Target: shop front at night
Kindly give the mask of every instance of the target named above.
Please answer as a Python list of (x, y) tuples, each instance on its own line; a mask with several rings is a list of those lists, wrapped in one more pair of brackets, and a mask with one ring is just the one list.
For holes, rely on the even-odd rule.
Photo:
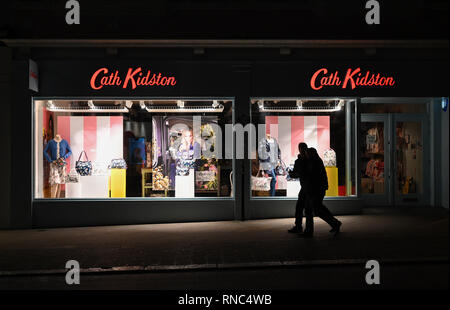
[[(448, 164), (444, 155), (448, 150), (448, 112), (443, 108), (448, 100), (448, 41), (435, 28), (449, 23), (438, 18), (439, 24), (427, 23), (426, 10), (415, 22), (405, 21), (396, 29), (399, 20), (387, 17), (378, 29), (367, 24), (355, 4), (321, 12), (313, 5), (292, 4), (262, 25), (248, 24), (248, 17), (234, 10), (190, 11), (177, 2), (173, 11), (152, 10), (153, 27), (146, 27), (148, 16), (137, 4), (129, 8), (134, 14), (132, 20), (114, 4), (108, 9), (119, 17), (112, 21), (104, 14), (98, 14), (94, 4), (83, 5), (84, 12), (93, 12), (79, 25), (66, 25), (63, 18), (57, 22), (41, 17), (39, 31), (27, 25), (10, 23), (15, 31), (2, 36), (0, 82), (6, 110), (2, 113), (6, 145), (11, 146), (3, 161), (10, 163), (5, 169), (1, 228), (20, 228), (87, 226), (200, 221), (242, 220), (293, 217), (300, 184), (285, 173), (297, 158), (299, 141), (315, 148), (325, 164), (329, 185), (324, 202), (334, 215), (358, 214), (367, 206), (405, 207), (426, 206), (447, 206)], [(263, 154), (268, 145), (277, 145), (276, 164), (268, 166)], [(235, 9), (258, 17), (271, 15), (276, 3), (260, 11)], [(35, 16), (20, 10), (23, 21)], [(224, 15), (235, 23), (220, 23)], [(334, 27), (322, 27), (335, 20)], [(336, 18), (337, 13), (348, 18)]]
[[(293, 216), (297, 195), (300, 188), (298, 181), (280, 173), (271, 174), (262, 164), (260, 147), (268, 137), (276, 141), (280, 150), (279, 159), (285, 168), (293, 165), (298, 153), (297, 146), (301, 141), (316, 149), (325, 163), (329, 182), (325, 203), (335, 214), (358, 214), (365, 205), (433, 205), (430, 181), (436, 178), (434, 170), (425, 168), (434, 151), (431, 125), (441, 113), (441, 97), (431, 96), (436, 86), (443, 88), (446, 76), (425, 80), (411, 76), (410, 71), (422, 72), (420, 76), (430, 76), (433, 64), (425, 63), (357, 61), (257, 61), (238, 63), (223, 59), (212, 62), (179, 60), (163, 61), (145, 58), (113, 59), (55, 59), (43, 51), (33, 59), (39, 65), (39, 92), (16, 88), (16, 100), (30, 103), (30, 125), (21, 122), (27, 109), (21, 109), (13, 124), (21, 124), (19, 130), (30, 143), (18, 144), (18, 159), (31, 156), (31, 162), (19, 166), (20, 174), (12, 176), (15, 182), (22, 183), (29, 179), (31, 192), (25, 191), (26, 187), (15, 187), (14, 191), (23, 191), (17, 198), (32, 214), (31, 227), (71, 226), (252, 219)], [(14, 62), (16, 72), (28, 72), (28, 60)], [(65, 166), (56, 166), (57, 151), (65, 160)], [(257, 180), (266, 183), (258, 188)]]

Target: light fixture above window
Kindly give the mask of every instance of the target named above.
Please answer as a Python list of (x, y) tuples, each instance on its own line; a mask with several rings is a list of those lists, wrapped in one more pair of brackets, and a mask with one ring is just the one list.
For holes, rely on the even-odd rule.
[(128, 113), (129, 109), (122, 104), (118, 105), (95, 105), (93, 100), (83, 101), (80, 102), (85, 106), (76, 106), (65, 104), (60, 102), (60, 103), (51, 100), (47, 102), (47, 110), (51, 112), (57, 112), (64, 113), (62, 112), (71, 113)]
[[(280, 99), (274, 100), (260, 99), (257, 101), (258, 105), (259, 112), (307, 112), (311, 113), (332, 112), (336, 112), (341, 110), (345, 102), (343, 99), (313, 99)], [(267, 101), (267, 105), (265, 104)]]
[(197, 112), (202, 113), (219, 113), (223, 112), (224, 106), (216, 100), (212, 100), (212, 103), (208, 105), (207, 104), (203, 105), (195, 105), (196, 101), (190, 103), (194, 105), (190, 105), (189, 106), (189, 101), (181, 100), (177, 100), (176, 105), (155, 105), (151, 104), (146, 106), (146, 110), (151, 113), (193, 113)]

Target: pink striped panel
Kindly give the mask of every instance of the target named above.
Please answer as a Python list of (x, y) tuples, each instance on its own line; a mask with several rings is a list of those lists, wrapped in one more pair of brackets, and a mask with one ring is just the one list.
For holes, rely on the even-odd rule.
[(269, 133), (270, 133), (273, 138), (278, 139), (278, 116), (266, 116), (266, 134)]
[(83, 128), (83, 147), (86, 152), (88, 156), (90, 161), (95, 161), (97, 157), (97, 117), (95, 116), (86, 116), (84, 117)]
[(298, 145), (299, 143), (304, 141), (304, 116), (292, 116), (291, 119), (291, 140), (292, 138), (291, 145), (291, 158), (295, 159), (298, 153)]
[(326, 149), (330, 148), (330, 117), (328, 116), (318, 116), (317, 119), (317, 133), (318, 147), (317, 151), (318, 151), (320, 157), (323, 159), (323, 155)]
[(124, 157), (123, 152), (123, 116), (111, 116), (110, 119), (110, 132), (111, 154), (111, 158), (122, 158)]

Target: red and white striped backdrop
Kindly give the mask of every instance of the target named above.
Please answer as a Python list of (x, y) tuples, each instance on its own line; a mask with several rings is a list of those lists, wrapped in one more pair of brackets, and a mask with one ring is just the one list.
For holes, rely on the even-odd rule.
[[(61, 135), (63, 139), (67, 140), (72, 150), (72, 156), (67, 166), (68, 171), (70, 171), (70, 166), (74, 165), (80, 154), (83, 150), (87, 153), (89, 160), (93, 162), (110, 163), (111, 159), (116, 158), (123, 158), (123, 116), (57, 116), (57, 132)], [(83, 155), (82, 160), (85, 160)]]
[(330, 116), (266, 116), (266, 133), (270, 133), (278, 142), (280, 147), (282, 160), (287, 164), (285, 165), (293, 164), (298, 154), (298, 143), (303, 142), (307, 143), (308, 146), (316, 148), (321, 158), (323, 158), (324, 151), (330, 147)]

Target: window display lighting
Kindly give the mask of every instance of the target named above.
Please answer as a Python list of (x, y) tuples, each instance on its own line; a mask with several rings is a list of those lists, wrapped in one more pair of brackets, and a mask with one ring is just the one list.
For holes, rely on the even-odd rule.
[(117, 106), (95, 106), (92, 100), (87, 101), (88, 106), (82, 107), (70, 107), (70, 108), (62, 106), (57, 106), (51, 100), (47, 102), (47, 110), (51, 112), (63, 112), (76, 113), (81, 112), (104, 113), (128, 113), (129, 111), (127, 108), (121, 105)]
[[(316, 101), (325, 101), (322, 99), (314, 99), (302, 100), (296, 99), (296, 106), (290, 106), (268, 107), (264, 105), (264, 100), (257, 100), (259, 111), (262, 112), (317, 112), (336, 112), (341, 110), (344, 104), (344, 100), (340, 99), (336, 99), (332, 102), (324, 106), (317, 105), (311, 104), (305, 105), (306, 102), (310, 103)], [(293, 101), (291, 100), (285, 100), (288, 101)], [(279, 101), (275, 102), (278, 103)]]
[(187, 101), (181, 100), (176, 100), (176, 106), (154, 105), (150, 101), (150, 106), (145, 105), (145, 109), (149, 112), (154, 113), (180, 113), (184, 112), (191, 113), (195, 112), (208, 113), (222, 113), (225, 107), (216, 100), (212, 101), (211, 105), (197, 106), (186, 106)]
[(184, 112), (191, 113), (195, 112), (210, 113), (214, 113), (223, 112), (224, 106), (220, 104), (215, 108), (211, 106), (198, 106), (180, 107), (158, 106), (146, 107), (147, 112), (156, 113), (168, 113), (166, 112), (175, 113), (179, 113)]

